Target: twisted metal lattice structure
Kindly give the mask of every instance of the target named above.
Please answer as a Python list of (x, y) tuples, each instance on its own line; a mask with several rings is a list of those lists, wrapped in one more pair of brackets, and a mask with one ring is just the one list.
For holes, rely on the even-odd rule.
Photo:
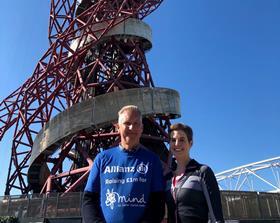
[(221, 190), (226, 190), (249, 191), (259, 191), (276, 192), (280, 192), (280, 157), (277, 157), (269, 159), (249, 164), (238, 167), (216, 174), (217, 181)]
[[(51, 0), (51, 6), (49, 24), (49, 48), (39, 61), (32, 76), (20, 87), (0, 103), (0, 141), (12, 126), (14, 131), (11, 148), (11, 156), (7, 179), (5, 194), (16, 193), (40, 192), (42, 193), (55, 191), (60, 192), (78, 191), (82, 189), (94, 156), (102, 149), (118, 144), (119, 138), (113, 123), (116, 118), (116, 112), (120, 106), (127, 104), (136, 104), (142, 109), (144, 116), (144, 130), (141, 142), (157, 153), (164, 159), (166, 152), (167, 130), (170, 124), (170, 119), (180, 116), (179, 109), (178, 94), (168, 89), (160, 89), (154, 91), (154, 84), (144, 53), (151, 48), (150, 27), (141, 21), (160, 6), (163, 0)], [(170, 91), (173, 98), (170, 102)], [(141, 90), (131, 92), (135, 88)], [(97, 121), (105, 118), (107, 120)]]

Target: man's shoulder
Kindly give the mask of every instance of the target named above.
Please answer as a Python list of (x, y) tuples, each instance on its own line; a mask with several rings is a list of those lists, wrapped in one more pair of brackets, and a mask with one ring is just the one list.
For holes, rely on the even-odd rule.
[(120, 148), (117, 146), (113, 147), (111, 147), (107, 149), (100, 152), (97, 156), (98, 158), (103, 159), (107, 157), (109, 157), (117, 154), (118, 152), (119, 154)]
[(114, 147), (110, 147), (105, 150), (104, 150), (100, 153), (109, 154), (114, 153), (120, 151), (120, 147), (118, 146), (112, 146)]
[(146, 147), (143, 145), (141, 145), (140, 148), (142, 154), (146, 156), (151, 158), (152, 159), (156, 159), (160, 160), (158, 155), (154, 153), (154, 152), (150, 150)]

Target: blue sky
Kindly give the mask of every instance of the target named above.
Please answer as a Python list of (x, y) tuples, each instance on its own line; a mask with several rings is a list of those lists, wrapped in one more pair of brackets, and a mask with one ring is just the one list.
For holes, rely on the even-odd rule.
[[(145, 20), (153, 28), (153, 48), (147, 55), (148, 61), (156, 87), (166, 87), (176, 89), (181, 95), (181, 118), (172, 122), (180, 121), (190, 125), (194, 130), (194, 145), (190, 154), (200, 162), (209, 164), (216, 173), (228, 169), (245, 164), (279, 156), (280, 142), (280, 89), (280, 1), (276, 0), (210, 0), (165, 0), (159, 9)], [(8, 96), (26, 80), (33, 72), (36, 64), (48, 47), (47, 33), (48, 29), (49, 0), (33, 0), (23, 1), (17, 0), (1, 2), (2, 11), (0, 15), (1, 23), (0, 50), (0, 101)], [(10, 156), (10, 143), (12, 136), (8, 134), (0, 144), (0, 194), (3, 194), (6, 177)]]

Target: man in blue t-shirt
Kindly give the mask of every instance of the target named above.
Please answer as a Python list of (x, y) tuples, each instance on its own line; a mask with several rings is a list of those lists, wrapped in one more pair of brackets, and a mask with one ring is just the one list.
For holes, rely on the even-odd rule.
[(136, 106), (130, 105), (122, 108), (119, 112), (118, 123), (117, 125), (121, 139), (120, 145), (100, 153), (96, 157), (88, 179), (84, 194), (82, 212), (84, 223), (102, 222), (113, 223), (154, 223), (161, 222), (164, 214), (164, 189), (161, 163), (158, 157), (139, 143), (143, 128), (141, 112)]

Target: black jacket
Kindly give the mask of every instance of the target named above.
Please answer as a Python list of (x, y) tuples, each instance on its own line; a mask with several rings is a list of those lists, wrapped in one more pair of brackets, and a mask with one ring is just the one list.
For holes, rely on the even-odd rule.
[(166, 199), (168, 210), (168, 223), (207, 223), (209, 217), (212, 223), (220, 223), (224, 222), (222, 210), (220, 194), (217, 182), (214, 174), (210, 167), (203, 165), (192, 159), (186, 167), (185, 173), (175, 186), (175, 188), (171, 188), (172, 180), (172, 174), (168, 174), (166, 177), (167, 183)]

